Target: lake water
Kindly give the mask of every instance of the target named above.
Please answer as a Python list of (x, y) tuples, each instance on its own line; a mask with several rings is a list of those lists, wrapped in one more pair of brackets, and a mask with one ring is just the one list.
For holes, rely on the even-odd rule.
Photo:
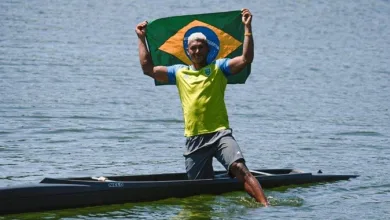
[[(386, 0), (302, 1), (216, 1), (180, 1), (176, 0), (156, 1), (119, 1), (1, 0), (0, 8), (0, 187), (38, 182), (45, 177), (60, 177), (162, 173), (167, 172), (184, 172), (184, 143), (182, 114), (176, 87), (172, 86), (155, 87), (151, 79), (143, 75), (138, 61), (137, 38), (134, 29), (138, 22), (169, 16), (235, 10), (247, 7), (253, 14), (253, 31), (255, 42), (255, 59), (250, 77), (245, 85), (228, 85), (226, 101), (234, 134), (244, 152), (249, 168), (295, 168), (310, 172), (321, 169), (324, 173), (361, 175), (356, 179), (328, 184), (265, 191), (272, 205), (268, 208), (261, 207), (242, 191), (219, 196), (200, 196), (184, 199), (171, 199), (158, 202), (101, 207), (2, 217), (0, 219), (250, 219), (390, 219), (390, 64), (390, 2)], [(215, 169), (223, 168), (215, 162)]]

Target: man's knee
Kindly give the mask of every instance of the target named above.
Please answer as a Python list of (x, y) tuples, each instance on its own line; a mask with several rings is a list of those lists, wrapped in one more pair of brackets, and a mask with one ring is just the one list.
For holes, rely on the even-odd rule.
[(245, 161), (240, 160), (235, 162), (231, 165), (230, 171), (236, 176), (238, 175), (240, 176), (244, 176), (248, 174), (250, 174), (250, 173), (244, 162)]

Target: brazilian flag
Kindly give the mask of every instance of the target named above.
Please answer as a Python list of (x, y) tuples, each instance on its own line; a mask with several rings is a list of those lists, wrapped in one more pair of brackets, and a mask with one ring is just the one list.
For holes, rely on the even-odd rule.
[[(215, 13), (189, 15), (168, 17), (155, 20), (148, 23), (146, 31), (146, 37), (154, 65), (159, 66), (159, 65), (166, 66), (177, 64), (185, 64), (190, 65), (191, 63), (187, 50), (188, 46), (188, 37), (195, 32), (202, 32), (207, 38), (209, 46), (209, 53), (207, 59), (209, 63), (220, 58), (232, 58), (242, 54), (244, 35), (244, 26), (242, 22), (241, 10)], [(250, 64), (244, 70), (237, 74), (228, 77), (228, 84), (244, 84), (250, 73)], [(155, 85), (163, 85), (159, 82), (155, 81)]]

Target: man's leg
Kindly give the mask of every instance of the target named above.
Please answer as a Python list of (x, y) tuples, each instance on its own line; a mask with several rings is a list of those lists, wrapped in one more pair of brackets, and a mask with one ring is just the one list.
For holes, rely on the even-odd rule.
[(250, 195), (265, 206), (269, 205), (267, 200), (261, 187), (258, 181), (250, 172), (246, 166), (244, 157), (235, 139), (230, 135), (221, 138), (219, 142), (217, 152), (216, 150), (215, 156), (222, 165), (227, 169), (229, 173), (232, 177), (236, 177), (238, 180), (244, 184), (244, 188), (247, 192)]
[(246, 190), (248, 194), (252, 196), (256, 201), (261, 203), (265, 206), (268, 206), (269, 204), (260, 185), (258, 181), (251, 173), (246, 166), (242, 160), (239, 160), (230, 165), (230, 170), (231, 174), (233, 174), (239, 181), (243, 182), (245, 190)]
[(203, 148), (198, 150), (190, 154), (185, 156), (185, 162), (188, 179), (210, 179), (214, 178), (214, 173), (212, 165), (212, 161), (213, 157), (212, 150), (210, 147), (205, 147)]

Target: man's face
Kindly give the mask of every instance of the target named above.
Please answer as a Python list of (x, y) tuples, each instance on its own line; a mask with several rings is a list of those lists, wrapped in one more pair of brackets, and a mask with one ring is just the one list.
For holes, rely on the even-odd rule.
[(193, 63), (197, 64), (201, 64), (205, 62), (206, 62), (208, 51), (208, 44), (205, 42), (201, 40), (193, 40), (195, 41), (191, 41), (188, 46), (188, 51), (191, 59)]

